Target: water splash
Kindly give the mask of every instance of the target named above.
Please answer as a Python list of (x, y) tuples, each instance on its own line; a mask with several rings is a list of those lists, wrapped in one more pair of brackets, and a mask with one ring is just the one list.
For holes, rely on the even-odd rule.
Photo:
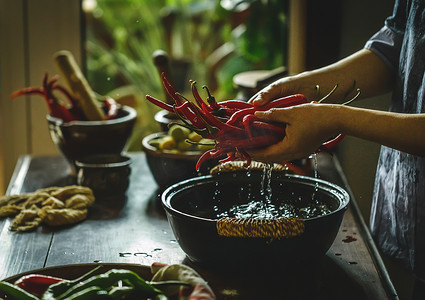
[[(265, 164), (260, 177), (260, 184), (259, 191), (252, 192), (252, 188), (251, 184), (240, 188), (240, 200), (244, 204), (236, 205), (225, 211), (219, 211), (219, 205), (215, 205), (213, 209), (218, 218), (226, 217), (239, 218), (245, 218), (266, 219), (299, 217), (300, 218), (310, 218), (326, 214), (331, 211), (325, 204), (320, 201), (316, 195), (319, 190), (319, 185), (316, 183), (311, 197), (312, 201), (305, 201), (302, 196), (296, 193), (282, 193), (285, 187), (284, 183), (280, 183), (276, 186), (272, 186), (273, 164)], [(315, 155), (312, 157), (315, 171), (315, 178), (318, 178), (317, 167), (317, 159)], [(248, 177), (252, 176), (252, 171), (248, 168), (247, 173)], [(278, 189), (273, 193), (273, 187)], [(283, 200), (278, 197), (286, 197)]]

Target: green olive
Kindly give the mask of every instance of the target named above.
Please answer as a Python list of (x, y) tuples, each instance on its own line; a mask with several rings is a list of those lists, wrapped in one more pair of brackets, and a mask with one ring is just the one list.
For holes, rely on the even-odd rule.
[(174, 139), (177, 143), (181, 141), (183, 141), (188, 137), (191, 132), (191, 130), (185, 127), (175, 124), (170, 127), (168, 131), (168, 135), (169, 135), (174, 138)]
[(183, 140), (177, 143), (177, 149), (181, 151), (188, 151), (193, 150), (193, 145), (186, 141), (187, 140)]
[(188, 139), (194, 142), (199, 142), (202, 138), (203, 137), (199, 134), (193, 131), (194, 132), (192, 132), (188, 135)]
[(159, 149), (162, 150), (168, 150), (175, 149), (176, 147), (176, 142), (173, 138), (173, 137), (167, 135), (160, 139), (159, 145)]

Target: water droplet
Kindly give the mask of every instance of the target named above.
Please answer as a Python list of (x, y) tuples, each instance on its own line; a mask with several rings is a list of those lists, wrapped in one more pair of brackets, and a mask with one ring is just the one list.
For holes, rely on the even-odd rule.
[(132, 255), (132, 253), (128, 252), (121, 253), (120, 251), (119, 256), (122, 257), (128, 257)]
[(92, 262), (97, 263), (101, 263), (103, 261), (101, 260), (95, 260)]
[(156, 248), (151, 251), (152, 252), (159, 252), (163, 250), (162, 248)]
[(134, 256), (140, 256), (147, 257), (151, 257), (153, 256), (149, 254), (144, 252), (140, 252), (138, 253), (134, 253)]
[(353, 236), (346, 236), (346, 238), (342, 240), (344, 243), (350, 243), (356, 241), (357, 241), (357, 239), (352, 237)]

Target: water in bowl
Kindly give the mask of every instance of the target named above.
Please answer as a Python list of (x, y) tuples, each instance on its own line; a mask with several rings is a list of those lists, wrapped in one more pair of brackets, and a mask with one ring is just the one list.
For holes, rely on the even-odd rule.
[[(261, 176), (260, 190), (259, 193), (260, 197), (255, 197), (249, 185), (245, 187), (241, 187), (241, 189), (248, 189), (248, 197), (249, 201), (247, 203), (237, 204), (224, 211), (219, 211), (219, 205), (214, 206), (217, 213), (216, 218), (222, 218), (227, 217), (244, 219), (245, 218), (263, 219), (286, 218), (295, 218), (308, 219), (328, 214), (332, 211), (325, 202), (320, 200), (316, 195), (318, 188), (317, 183), (311, 194), (311, 201), (306, 201), (299, 195), (292, 194), (290, 198), (286, 193), (285, 196), (279, 194), (281, 188), (286, 188), (281, 183), (277, 191), (273, 191), (272, 184), (272, 176), (273, 164), (265, 164)], [(317, 159), (315, 155), (313, 157), (314, 177), (318, 179), (317, 164)], [(220, 193), (218, 185), (214, 195), (217, 201), (221, 201), (218, 196)], [(246, 175), (251, 177), (249, 168)]]

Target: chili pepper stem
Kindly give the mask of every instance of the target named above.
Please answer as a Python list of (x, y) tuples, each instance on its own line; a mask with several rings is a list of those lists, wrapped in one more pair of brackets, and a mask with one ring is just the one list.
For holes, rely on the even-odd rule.
[(214, 134), (218, 132), (218, 128), (214, 126), (212, 126), (204, 119), (202, 115), (198, 109), (193, 103), (189, 102), (189, 103), (193, 110), (199, 120), (203, 123), (210, 134)]
[(193, 145), (211, 146), (214, 146), (218, 144), (215, 142), (208, 143), (204, 142), (196, 142), (189, 140), (191, 139), (186, 139), (185, 142), (186, 142)]
[(323, 102), (325, 100), (332, 95), (337, 88), (338, 86), (338, 84), (336, 84), (332, 90), (326, 95), (322, 98), (317, 101), (319, 103)]
[[(190, 80), (191, 85), (192, 93), (197, 104), (202, 110), (204, 105), (205, 107), (206, 105), (200, 96), (196, 87), (196, 81)], [(212, 110), (211, 107), (206, 107), (211, 110)]]
[(207, 101), (214, 110), (220, 109), (221, 108), (220, 106), (216, 101), (215, 97), (211, 94), (207, 86), (205, 84), (202, 88), (206, 90), (207, 92), (208, 98), (207, 96)]
[(357, 99), (360, 95), (361, 94), (361, 90), (359, 88), (355, 91), (357, 91), (356, 95), (353, 95), (355, 96), (351, 99), (341, 104), (343, 105), (347, 105), (351, 103)]

